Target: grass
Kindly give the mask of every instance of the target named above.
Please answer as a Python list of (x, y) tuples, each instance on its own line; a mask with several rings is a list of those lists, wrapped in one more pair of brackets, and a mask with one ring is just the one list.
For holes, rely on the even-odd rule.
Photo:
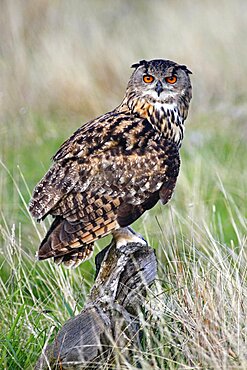
[[(194, 141), (199, 134), (197, 127), (192, 124), (192, 130), (188, 127), (182, 155), (183, 162), (182, 169), (175, 195), (168, 207), (157, 206), (138, 221), (134, 227), (144, 235), (151, 245), (155, 246), (159, 263), (159, 274), (157, 283), (150, 293), (150, 299), (147, 305), (148, 318), (143, 321), (144, 333), (143, 352), (136, 355), (137, 360), (146, 368), (163, 369), (196, 368), (211, 369), (246, 368), (247, 364), (246, 351), (247, 338), (246, 327), (247, 299), (246, 266), (246, 189), (245, 140), (228, 128), (219, 138), (213, 126), (208, 127), (200, 144), (198, 138)], [(37, 225), (30, 220), (26, 208), (26, 203), (30, 193), (27, 187), (31, 180), (26, 181), (20, 168), (11, 173), (2, 163), (2, 171), (15, 201), (15, 210), (12, 215), (8, 203), (2, 213), (1, 232), (1, 279), (0, 283), (1, 301), (1, 341), (3, 349), (0, 359), (0, 368), (13, 369), (31, 369), (38, 357), (46, 341), (51, 340), (64, 322), (72, 316), (80, 312), (94, 278), (94, 264), (91, 260), (72, 272), (59, 268), (49, 262), (37, 263), (34, 256), (39, 239), (45, 232), (45, 225)], [(28, 142), (19, 152), (24, 164), (30, 149)], [(52, 146), (49, 140), (40, 144), (45, 153)], [(39, 149), (34, 155), (40, 157)], [(4, 199), (9, 199), (10, 195), (6, 194)], [(43, 167), (38, 170), (42, 173)]]
[[(55, 3), (38, 0), (34, 7), (32, 2), (3, 1), (1, 13), (0, 86), (0, 268), (0, 369), (32, 369), (46, 343), (52, 340), (65, 321), (80, 312), (94, 279), (94, 260), (88, 261), (74, 271), (63, 270), (49, 262), (38, 263), (33, 256), (50, 220), (38, 226), (28, 215), (27, 206), (33, 187), (49, 167), (51, 157), (60, 145), (81, 123), (110, 109), (120, 102), (129, 74), (129, 65), (139, 59), (157, 57), (170, 58), (186, 64), (193, 70), (194, 95), (181, 154), (182, 166), (174, 197), (166, 208), (158, 205), (135, 223), (134, 228), (140, 232), (156, 250), (159, 266), (158, 280), (150, 291), (143, 323), (144, 336), (142, 353), (136, 353), (136, 362), (125, 364), (125, 368), (133, 370), (140, 364), (146, 369), (247, 369), (246, 347), (247, 343), (246, 321), (247, 313), (246, 196), (247, 190), (246, 143), (246, 82), (247, 53), (244, 47), (246, 34), (246, 1), (198, 2), (192, 6), (190, 1), (177, 2), (149, 1), (131, 2), (109, 1), (109, 5), (103, 8), (100, 1), (88, 2), (75, 1), (69, 8), (66, 1)], [(99, 249), (108, 242), (104, 240), (97, 245)]]

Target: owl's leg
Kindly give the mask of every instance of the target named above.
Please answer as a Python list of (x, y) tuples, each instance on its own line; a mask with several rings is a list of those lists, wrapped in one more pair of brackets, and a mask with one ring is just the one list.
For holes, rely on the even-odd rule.
[(92, 257), (94, 246), (92, 242), (91, 244), (85, 245), (79, 248), (74, 250), (69, 253), (62, 256), (54, 257), (54, 262), (58, 265), (62, 264), (67, 268), (74, 268), (78, 267), (81, 263), (86, 261), (87, 260)]
[(124, 227), (116, 230), (112, 232), (113, 237), (114, 241), (116, 244), (116, 249), (120, 250), (129, 244), (135, 243), (136, 244), (140, 244), (144, 246), (148, 246), (146, 241), (141, 234), (140, 234), (136, 232), (130, 227)]

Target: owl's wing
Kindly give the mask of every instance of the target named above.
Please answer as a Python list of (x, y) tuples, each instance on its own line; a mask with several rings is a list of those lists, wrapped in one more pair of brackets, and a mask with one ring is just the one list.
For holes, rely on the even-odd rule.
[(116, 148), (122, 144), (126, 146), (126, 142), (120, 143), (124, 135), (128, 136), (128, 131), (134, 127), (138, 127), (143, 120), (117, 111), (112, 111), (89, 122), (78, 129), (60, 148), (53, 158), (54, 162), (51, 168), (35, 188), (29, 205), (29, 209), (33, 217), (39, 220), (43, 219), (62, 199), (68, 195), (79, 181), (81, 186), (80, 193), (87, 188), (93, 175), (92, 169), (93, 161), (93, 156), (98, 153), (97, 161), (100, 161), (104, 153), (115, 156)]
[(91, 171), (90, 162), (90, 156), (95, 150), (99, 150), (107, 139), (106, 131), (111, 132), (112, 121), (116, 119), (116, 113), (112, 118), (111, 113), (108, 113), (87, 123), (81, 127), (67, 140), (61, 146), (53, 158), (54, 162), (52, 166), (46, 174), (37, 185), (34, 190), (32, 198), (29, 205), (29, 210), (33, 217), (42, 221), (55, 205), (71, 192), (80, 179), (83, 184), (81, 191), (87, 187), (88, 180), (87, 177)]
[(179, 163), (178, 149), (168, 142), (161, 143), (154, 140), (153, 133), (147, 130), (147, 123), (139, 119), (128, 120), (122, 117), (119, 123), (104, 132), (105, 124), (100, 138), (96, 140), (92, 130), (91, 142), (85, 139), (86, 132), (66, 144), (71, 146), (72, 150), (60, 152), (59, 156), (55, 156), (56, 161), (51, 169), (36, 188), (30, 207), (31, 214), (39, 219), (44, 218), (48, 213), (56, 217), (55, 221), (41, 246), (39, 253), (40, 258), (45, 258), (62, 255), (71, 252), (71, 248), (78, 248), (84, 244), (89, 244), (120, 226), (128, 225), (138, 218), (145, 210), (153, 207), (160, 198), (165, 202), (170, 198), (178, 175)]
[(175, 173), (165, 165), (163, 169), (157, 167), (157, 163), (153, 161), (148, 152), (145, 152), (141, 155), (133, 155), (119, 154), (114, 156), (110, 150), (106, 155), (108, 160), (101, 154), (91, 158), (92, 164), (87, 176), (87, 188), (83, 188), (84, 184), (80, 180), (67, 196), (63, 198), (50, 210), (50, 214), (55, 215), (55, 220), (45, 239), (42, 243), (39, 250), (39, 259), (61, 256), (71, 253), (71, 250), (79, 248), (85, 245), (91, 245), (96, 240), (106, 235), (121, 226), (123, 227), (130, 224), (142, 215), (144, 211), (153, 207), (157, 202), (161, 198), (164, 203), (168, 201), (172, 194), (175, 184), (177, 176), (169, 176), (169, 171)]

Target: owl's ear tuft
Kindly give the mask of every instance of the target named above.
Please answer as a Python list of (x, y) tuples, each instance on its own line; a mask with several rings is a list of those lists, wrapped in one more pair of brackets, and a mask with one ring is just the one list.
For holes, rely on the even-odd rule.
[(135, 68), (135, 69), (143, 65), (146, 66), (148, 62), (146, 60), (142, 60), (137, 63), (131, 65), (131, 68)]
[(192, 74), (192, 70), (191, 72), (185, 65), (180, 65), (181, 70), (182, 69), (189, 74)]

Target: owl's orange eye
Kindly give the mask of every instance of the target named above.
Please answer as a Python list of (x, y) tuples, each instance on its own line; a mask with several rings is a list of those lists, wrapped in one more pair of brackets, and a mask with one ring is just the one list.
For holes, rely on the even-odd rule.
[(154, 77), (150, 75), (144, 75), (143, 77), (143, 81), (146, 83), (152, 83), (154, 81)]
[(174, 74), (173, 76), (165, 78), (166, 82), (170, 84), (174, 84), (177, 80), (177, 78)]

